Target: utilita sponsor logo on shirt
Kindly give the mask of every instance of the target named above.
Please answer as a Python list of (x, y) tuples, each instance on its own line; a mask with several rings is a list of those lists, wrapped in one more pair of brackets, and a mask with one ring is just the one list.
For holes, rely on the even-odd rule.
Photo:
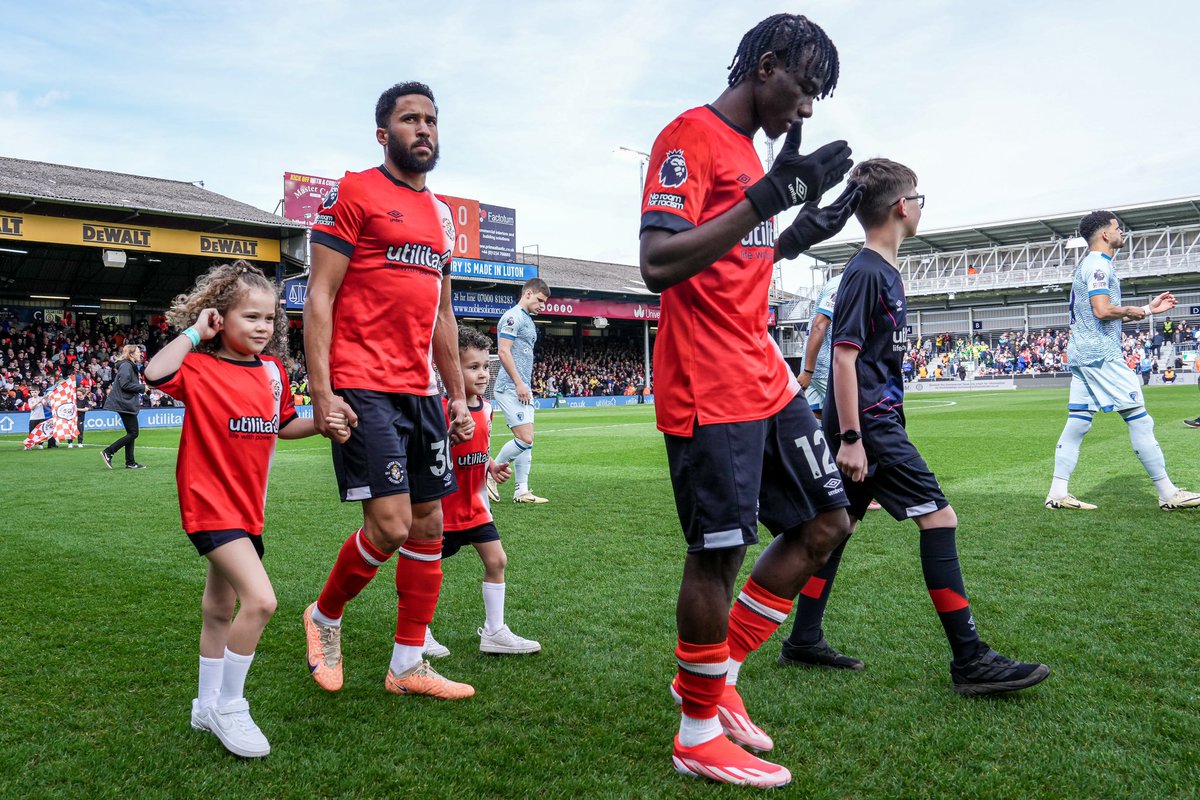
[(773, 218), (762, 222), (748, 233), (741, 241), (741, 244), (746, 247), (774, 247), (776, 238), (776, 230)]
[(456, 465), (459, 467), (465, 467), (476, 466), (482, 464), (486, 464), (489, 460), (489, 456), (487, 452), (474, 452), (462, 455), (456, 458)]
[(258, 435), (276, 435), (279, 430), (279, 421), (277, 416), (270, 419), (253, 416), (244, 416), (237, 418), (230, 418), (229, 423), (230, 433)]
[(386, 250), (386, 258), (388, 262), (408, 266), (428, 268), (440, 272), (448, 254), (442, 254), (435, 252), (433, 248), (428, 245), (418, 245), (410, 243), (405, 243), (401, 245), (393, 245)]
[(892, 337), (893, 343), (892, 347), (894, 352), (898, 351), (901, 352), (907, 351), (908, 348), (907, 337), (906, 333), (902, 330), (897, 329), (892, 331)]

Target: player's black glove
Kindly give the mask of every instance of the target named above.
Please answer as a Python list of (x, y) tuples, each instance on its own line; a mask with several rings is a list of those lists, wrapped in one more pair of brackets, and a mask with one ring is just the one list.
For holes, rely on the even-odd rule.
[(795, 220), (780, 236), (778, 243), (778, 251), (781, 258), (793, 259), (803, 252), (839, 233), (858, 206), (863, 193), (863, 186), (851, 181), (839, 197), (825, 208), (819, 208), (816, 203), (804, 204)]
[(795, 121), (790, 128), (782, 148), (768, 173), (745, 192), (761, 219), (765, 220), (790, 207), (809, 202), (818, 202), (823, 192), (839, 183), (854, 163), (850, 158), (851, 150), (844, 140), (832, 142), (805, 156), (798, 153), (801, 137), (801, 121)]

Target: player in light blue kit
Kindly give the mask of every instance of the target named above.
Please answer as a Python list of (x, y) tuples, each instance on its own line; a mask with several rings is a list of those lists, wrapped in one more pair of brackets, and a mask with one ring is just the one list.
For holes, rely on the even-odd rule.
[(1124, 320), (1142, 320), (1150, 314), (1165, 313), (1176, 306), (1176, 298), (1166, 291), (1142, 307), (1121, 306), (1121, 288), (1112, 263), (1114, 253), (1125, 244), (1125, 235), (1116, 216), (1110, 211), (1095, 211), (1082, 218), (1078, 231), (1091, 250), (1077, 268), (1070, 301), (1071, 334), (1068, 349), (1068, 364), (1072, 376), (1068, 406), (1068, 419), (1057, 445), (1053, 482), (1044, 505), (1049, 509), (1092, 510), (1097, 506), (1080, 501), (1068, 492), (1068, 482), (1078, 460), (1081, 443), (1097, 411), (1117, 411), (1127, 423), (1132, 446), (1154, 484), (1162, 511), (1200, 507), (1200, 494), (1177, 488), (1167, 476), (1163, 454), (1154, 434), (1153, 421), (1145, 407), (1140, 380), (1124, 362), (1121, 345), (1121, 325)]
[[(494, 406), (502, 412), (515, 438), (503, 446), (495, 460), (499, 464), (512, 464), (515, 478), (514, 502), (524, 504), (542, 504), (549, 501), (532, 493), (528, 486), (534, 440), (534, 407), (531, 384), (537, 331), (532, 316), (542, 312), (551, 292), (545, 281), (539, 278), (531, 278), (524, 284), (522, 294), (517, 304), (503, 314), (498, 325), (498, 354), (502, 367), (497, 376), (494, 391)], [(493, 501), (499, 501), (498, 487), (488, 478), (488, 494)]]
[(830, 278), (822, 288), (816, 304), (816, 310), (810, 323), (803, 364), (802, 372), (797, 378), (806, 395), (806, 399), (815, 415), (820, 418), (827, 393), (832, 351), (832, 344), (828, 332), (833, 319), (837, 291), (841, 281), (841, 274)]

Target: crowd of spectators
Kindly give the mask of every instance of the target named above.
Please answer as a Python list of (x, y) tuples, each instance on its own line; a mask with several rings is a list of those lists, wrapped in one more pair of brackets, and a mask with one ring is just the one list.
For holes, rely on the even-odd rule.
[(531, 389), (536, 397), (570, 396), (575, 397), (633, 395), (640, 393), (645, 379), (643, 347), (641, 340), (607, 338), (586, 338), (576, 342), (542, 338), (536, 347)]
[[(141, 345), (150, 357), (173, 335), (161, 317), (126, 326), (90, 318), (76, 320), (68, 311), (61, 319), (24, 324), (11, 319), (0, 321), (0, 412), (28, 411), (31, 393), (36, 389), (42, 397), (63, 379), (70, 379), (77, 387), (80, 404), (92, 408), (101, 408), (115, 375), (114, 362), (125, 344)], [(537, 346), (532, 389), (537, 397), (574, 396), (631, 395), (641, 393), (644, 380), (642, 345), (641, 341), (605, 338), (571, 342), (545, 338)], [(284, 359), (296, 404), (310, 404), (300, 328), (290, 330), (288, 357)], [(175, 405), (173, 399), (154, 388), (142, 395), (142, 407), (166, 407)]]
[[(115, 373), (114, 363), (123, 345), (138, 344), (152, 355), (171, 335), (161, 317), (126, 326), (89, 317), (76, 321), (68, 311), (61, 319), (24, 324), (0, 318), (0, 411), (27, 411), (33, 389), (44, 395), (64, 378), (74, 381), (82, 406), (101, 408)], [(1067, 371), (1067, 330), (1049, 329), (963, 337), (944, 332), (914, 342), (902, 358), (905, 379), (958, 379)], [(579, 397), (640, 394), (645, 374), (641, 339), (607, 337), (570, 340), (544, 338), (538, 343), (531, 387), (536, 397)], [(1200, 348), (1200, 325), (1166, 319), (1152, 328), (1122, 335), (1126, 363), (1145, 379), (1184, 367), (1180, 353)], [(289, 357), (285, 359), (295, 403), (310, 403), (301, 330), (294, 327), (289, 335)], [(153, 388), (142, 396), (143, 407), (173, 406), (174, 400)], [(1171, 363), (1165, 362), (1162, 350), (1165, 344), (1174, 344)]]
[[(1068, 330), (1045, 329), (1038, 331), (1014, 331), (968, 338), (945, 333), (925, 338), (912, 345), (903, 357), (904, 379), (959, 379), (1029, 374), (1067, 372)], [(1182, 352), (1200, 347), (1200, 326), (1187, 323), (1174, 323), (1168, 318), (1160, 325), (1156, 323), (1154, 329), (1122, 333), (1122, 345), (1126, 362), (1134, 371), (1157, 375), (1172, 366), (1175, 371), (1184, 367)], [(1164, 344), (1174, 345), (1174, 355), (1170, 364), (1160, 363)]]
[(101, 406), (115, 373), (114, 362), (125, 344), (158, 347), (164, 331), (145, 322), (135, 326), (119, 325), (90, 318), (76, 321), (68, 311), (60, 320), (22, 324), (12, 320), (0, 320), (0, 411), (26, 411), (31, 393), (35, 389), (43, 395), (64, 379), (72, 380), (81, 395), (97, 407)]
[[(33, 390), (43, 397), (62, 380), (68, 379), (75, 383), (79, 405), (90, 408), (102, 408), (115, 374), (114, 363), (124, 345), (135, 344), (143, 347), (151, 357), (173, 335), (162, 319), (143, 320), (133, 325), (121, 325), (92, 318), (75, 319), (68, 311), (58, 320), (24, 324), (11, 319), (0, 319), (0, 412), (28, 411)], [(296, 404), (309, 404), (307, 376), (304, 369), (302, 338), (297, 330), (289, 339), (289, 356), (285, 360)], [(153, 388), (140, 397), (144, 408), (175, 406), (174, 399)]]

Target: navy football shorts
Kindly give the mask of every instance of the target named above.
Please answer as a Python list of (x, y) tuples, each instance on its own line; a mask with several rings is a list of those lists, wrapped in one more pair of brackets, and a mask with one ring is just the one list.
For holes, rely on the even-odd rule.
[(775, 536), (803, 525), (822, 513), (848, 506), (841, 476), (820, 426), (801, 392), (773, 417), (757, 421), (695, 426), (691, 437), (665, 435), (668, 461), (678, 513), (690, 553), (739, 547), (757, 543), (759, 520)]
[(221, 530), (193, 532), (186, 535), (197, 550), (199, 555), (204, 556), (221, 546), (235, 540), (243, 538), (249, 539), (260, 559), (264, 557), (264, 545), (262, 535), (256, 535), (242, 529)]
[(443, 543), (442, 558), (446, 559), (456, 554), (462, 547), (494, 541), (499, 541), (501, 537), (493, 521), (471, 528), (458, 531), (443, 531)]
[(872, 499), (876, 501), (897, 520), (902, 520), (925, 516), (949, 505), (934, 474), (912, 444), (905, 439), (907, 459), (889, 466), (869, 465), (867, 478), (861, 483), (846, 482), (845, 490), (850, 503), (849, 514), (859, 521), (863, 518)]
[(352, 429), (350, 439), (344, 444), (332, 443), (333, 462), (341, 499), (345, 501), (358, 501), (395, 494), (408, 493), (413, 504), (434, 501), (455, 492), (458, 488), (451, 467), (451, 446), (440, 397), (388, 393), (362, 389), (346, 389), (337, 391), (358, 415), (358, 425)]

